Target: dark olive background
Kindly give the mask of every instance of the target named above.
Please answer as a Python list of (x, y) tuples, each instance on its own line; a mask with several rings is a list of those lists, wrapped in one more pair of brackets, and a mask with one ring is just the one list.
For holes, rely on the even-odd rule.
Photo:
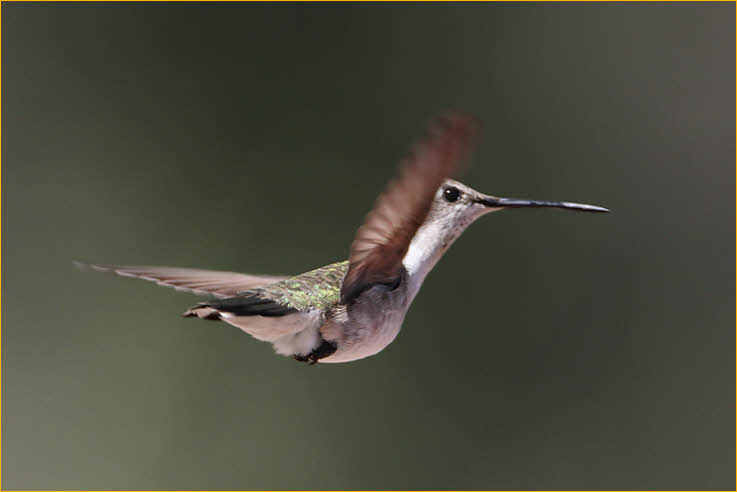
[[(3, 485), (10, 489), (445, 489), (733, 489), (735, 454), (735, 194), (735, 4), (2, 4)], [(75, 271), (71, 260), (188, 266), (268, 273), (298, 273), (345, 257), (354, 232), (409, 145), (430, 117), (452, 108), (473, 112), (484, 122), (481, 143), (463, 181), (489, 194), (598, 203), (615, 211), (607, 216), (552, 210), (511, 210), (485, 217), (464, 235), (429, 277), (395, 342), (375, 357), (348, 364), (310, 367), (273, 354), (271, 348), (226, 325), (179, 318), (199, 298), (137, 281)]]

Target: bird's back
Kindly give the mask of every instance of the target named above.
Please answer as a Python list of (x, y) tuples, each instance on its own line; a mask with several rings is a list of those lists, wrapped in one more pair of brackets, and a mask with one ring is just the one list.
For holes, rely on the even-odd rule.
[(313, 310), (326, 311), (338, 304), (342, 282), (348, 268), (348, 261), (342, 261), (318, 268), (293, 277), (270, 284), (257, 289), (261, 296), (268, 298), (285, 306), (298, 311), (304, 311)]

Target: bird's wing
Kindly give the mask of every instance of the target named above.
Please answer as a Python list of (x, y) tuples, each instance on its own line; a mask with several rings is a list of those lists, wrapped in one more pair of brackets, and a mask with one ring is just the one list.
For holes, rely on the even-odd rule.
[(374, 284), (380, 283), (395, 284), (401, 275), (402, 260), (414, 235), (426, 218), (437, 190), (444, 180), (458, 172), (463, 161), (471, 146), (476, 126), (474, 120), (469, 117), (455, 114), (444, 117), (430, 125), (427, 135), (414, 145), (410, 155), (400, 163), (398, 176), (389, 183), (385, 191), (379, 198), (359, 229), (351, 246), (349, 258), (349, 268), (341, 288), (340, 301), (345, 304), (356, 298), (362, 291)]
[(106, 265), (90, 264), (74, 262), (79, 268), (103, 272), (111, 272), (122, 276), (138, 278), (154, 282), (160, 285), (173, 287), (178, 290), (182, 290), (204, 295), (213, 295), (217, 297), (229, 297), (234, 296), (240, 292), (270, 284), (288, 278), (281, 276), (253, 275), (231, 272), (172, 267)]

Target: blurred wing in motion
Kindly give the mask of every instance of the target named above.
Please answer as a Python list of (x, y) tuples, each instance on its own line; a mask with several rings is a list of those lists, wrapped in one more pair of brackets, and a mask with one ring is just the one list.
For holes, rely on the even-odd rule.
[(83, 270), (92, 270), (102, 272), (109, 272), (128, 277), (138, 278), (154, 282), (159, 285), (173, 287), (178, 290), (188, 291), (203, 295), (212, 295), (218, 297), (229, 297), (234, 296), (243, 291), (264, 286), (288, 278), (284, 276), (252, 275), (233, 272), (219, 271), (172, 267), (143, 266), (100, 265), (75, 262), (76, 266)]
[(341, 303), (345, 304), (356, 298), (364, 290), (376, 283), (395, 284), (400, 278), (403, 258), (415, 233), (424, 221), (430, 209), (436, 192), (444, 180), (456, 174), (470, 149), (476, 128), (475, 121), (470, 117), (454, 114), (442, 118), (430, 125), (427, 135), (414, 145), (410, 155), (400, 163), (398, 176), (389, 183), (384, 193), (380, 195), (364, 223), (358, 230), (350, 249), (349, 268), (341, 288)]

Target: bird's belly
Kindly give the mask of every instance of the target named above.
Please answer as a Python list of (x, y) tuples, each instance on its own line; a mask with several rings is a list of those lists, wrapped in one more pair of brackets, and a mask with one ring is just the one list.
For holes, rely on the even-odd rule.
[(307, 327), (315, 325), (319, 326), (319, 314), (311, 312), (301, 312), (278, 317), (246, 316), (236, 316), (229, 313), (221, 313), (221, 319), (226, 322), (239, 328), (260, 341), (272, 342), (289, 335), (293, 335), (302, 331)]
[[(319, 363), (334, 363), (347, 362), (364, 358), (375, 354), (381, 351), (393, 341), (399, 333), (404, 317), (404, 313), (392, 313), (373, 323), (366, 323), (329, 326), (337, 321), (329, 321), (320, 329), (324, 338), (334, 340), (337, 344), (337, 350), (330, 356), (320, 359)], [(339, 333), (338, 337), (330, 337), (335, 333)]]

